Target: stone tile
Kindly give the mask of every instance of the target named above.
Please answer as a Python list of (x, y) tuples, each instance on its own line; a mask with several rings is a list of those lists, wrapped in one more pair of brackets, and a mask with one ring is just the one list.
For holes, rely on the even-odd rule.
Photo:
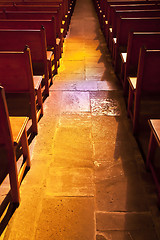
[(87, 74), (85, 78), (87, 82), (88, 81), (101, 81), (101, 76), (91, 75), (88, 76)]
[(110, 91), (119, 89), (117, 85), (112, 83), (113, 82), (105, 81), (99, 81), (98, 80), (97, 85), (99, 91), (105, 91), (103, 90), (107, 91)]
[(61, 167), (55, 168), (53, 164), (53, 167), (50, 167), (48, 172), (48, 176), (46, 180), (46, 193), (45, 191), (46, 196), (76, 196), (94, 196), (94, 191), (93, 174), (93, 170), (90, 168), (71, 168), (73, 167), (65, 168)]
[(83, 240), (81, 239), (90, 240), (94, 240), (94, 202), (93, 198), (78, 197), (74, 198), (70, 197), (63, 198), (57, 197), (58, 198), (44, 199), (42, 205), (42, 211), (39, 217), (35, 239), (36, 240), (49, 239), (60, 240)]
[(110, 169), (110, 170), (108, 174), (106, 172), (106, 178), (101, 180), (97, 181), (96, 186), (96, 207), (97, 211), (114, 212), (143, 212), (147, 210), (147, 198), (145, 194), (138, 175), (136, 174), (129, 177), (124, 177), (121, 169), (114, 169)]
[(4, 239), (17, 240), (21, 239), (24, 240), (35, 240), (34, 236), (37, 224), (37, 219), (39, 216), (39, 212), (41, 209), (41, 201), (43, 193), (43, 189), (39, 186), (34, 187), (30, 186), (26, 187), (28, 186), (22, 184), (20, 188), (21, 200), (21, 202), (19, 206), (16, 210), (8, 225), (7, 230), (5, 233)]
[(115, 240), (119, 239), (117, 240), (134, 240), (131, 237), (129, 232), (127, 231), (108, 231), (104, 232), (101, 232), (97, 233), (96, 238), (96, 240), (108, 240), (110, 239)]
[(79, 114), (68, 114), (64, 115), (66, 114), (61, 115), (60, 119), (59, 120), (59, 126), (68, 127), (80, 127), (80, 128), (85, 126), (85, 128), (91, 128), (91, 114), (89, 113), (83, 113)]
[(99, 48), (98, 47), (100, 43), (98, 39), (97, 40), (93, 39), (91, 40), (87, 39), (86, 38), (84, 42), (84, 46), (86, 49), (90, 48), (94, 48), (95, 50)]
[[(109, 135), (103, 142), (103, 138), (102, 137), (102, 141), (96, 141), (96, 137), (94, 140), (94, 160), (100, 163), (104, 161), (106, 161), (106, 166), (108, 166), (110, 164), (115, 164), (118, 162), (122, 162), (125, 168), (125, 163), (126, 165), (128, 161), (133, 164), (133, 163), (136, 164), (136, 159), (138, 160), (143, 159), (139, 157), (141, 156), (139, 150), (133, 141), (122, 141), (120, 135), (117, 134), (116, 139), (114, 139), (114, 135), (109, 138)], [(127, 133), (126, 136), (124, 133), (124, 137), (127, 137)], [(102, 133), (103, 135), (103, 130)], [(105, 137), (105, 132), (104, 135)], [(127, 144), (127, 148), (126, 146)]]
[(86, 68), (86, 77), (89, 78), (91, 76), (96, 76), (97, 78), (101, 78), (101, 77), (103, 74), (105, 70), (102, 68)]
[(53, 149), (54, 157), (54, 161), (58, 164), (59, 162), (59, 166), (61, 166), (61, 162), (63, 163), (66, 161), (73, 161), (73, 164), (78, 162), (79, 161), (81, 162), (90, 161), (88, 162), (93, 161), (93, 148), (89, 138), (89, 140), (87, 143), (86, 139), (84, 142), (80, 142), (80, 137), (78, 141), (75, 141), (75, 138), (72, 136), (71, 135), (69, 140), (69, 137), (64, 139), (61, 142), (61, 138), (57, 139), (54, 143), (54, 151)]
[[(79, 43), (77, 42), (71, 42), (67, 41), (70, 39), (65, 39), (64, 46), (64, 51), (67, 50), (65, 51), (70, 50), (71, 51), (75, 50), (76, 51), (79, 47)], [(82, 44), (81, 42), (81, 49), (84, 49), (85, 45), (85, 43)], [(62, 59), (63, 61), (63, 58)]]
[[(103, 70), (101, 71), (105, 71), (105, 64), (102, 62), (98, 62), (98, 60), (100, 60), (95, 57), (91, 58), (89, 58), (85, 59), (85, 64), (86, 68), (89, 68), (87, 69), (92, 68), (99, 68)], [(95, 58), (95, 62), (94, 60)]]
[(152, 239), (153, 240), (158, 240), (158, 237), (154, 228), (154, 226), (152, 227), (151, 225), (150, 228), (146, 231), (142, 230), (144, 229), (139, 230), (131, 231), (130, 232), (131, 239), (137, 240), (141, 240), (143, 239), (148, 240)]
[(91, 99), (91, 109), (92, 115), (98, 115), (115, 116), (120, 116), (120, 107), (118, 101), (115, 99), (108, 98), (104, 99)]
[[(59, 89), (61, 85), (62, 84), (63, 90), (64, 88), (64, 84), (69, 83), (73, 84), (72, 85), (76, 83), (77, 82), (86, 80), (85, 79), (85, 72), (79, 73), (71, 73), (59, 72), (61, 73), (57, 73), (59, 74), (55, 76), (55, 81), (58, 82), (62, 81), (62, 83), (60, 83), (59, 84)], [(50, 90), (56, 90), (53, 85), (52, 87), (51, 85)], [(63, 83), (64, 81), (66, 83)], [(73, 87), (72, 90), (74, 90)]]
[(144, 231), (153, 231), (154, 229), (153, 225), (152, 218), (149, 212), (144, 212), (140, 213), (132, 212), (97, 212), (96, 214), (97, 226), (97, 230), (100, 231), (116, 231), (114, 230), (120, 231), (118, 230), (125, 231), (133, 231), (137, 230)]
[(105, 63), (105, 61), (98, 61), (100, 60), (99, 56), (97, 56), (85, 55), (85, 61), (86, 67), (90, 67), (86, 65), (90, 63), (95, 65), (94, 66), (98, 65), (97, 66), (97, 68), (100, 64), (104, 64), (100, 66), (103, 67), (104, 67)]
[[(70, 35), (70, 31), (69, 31), (65, 40), (66, 44), (71, 43), (79, 44), (83, 47), (84, 46), (84, 38), (79, 38), (75, 36), (74, 38), (73, 35), (71, 39)], [(64, 58), (64, 53), (63, 56)], [(82, 51), (83, 49), (82, 47)]]
[(41, 125), (41, 123), (46, 121), (46, 119), (52, 118), (53, 121), (53, 117), (60, 113), (60, 109), (62, 94), (61, 92), (52, 91), (53, 87), (53, 84), (50, 88), (50, 90), (49, 97), (45, 100), (43, 105), (44, 109), (44, 114), (40, 121), (39, 120), (39, 125)]
[(113, 144), (115, 144), (117, 137), (119, 123), (120, 122), (116, 120), (118, 119), (112, 116), (92, 116), (92, 129), (93, 141), (96, 142), (101, 142), (106, 143), (104, 142), (112, 141)]
[(76, 86), (76, 90), (81, 91), (94, 91), (98, 90), (97, 86), (97, 82), (95, 81), (82, 81), (84, 82), (80, 82), (78, 83), (77, 81)]
[(84, 60), (85, 57), (83, 56), (85, 56), (84, 51), (79, 48), (79, 49), (76, 50), (78, 51), (74, 51), (66, 50), (63, 54), (64, 59), (67, 60), (78, 61), (76, 60), (80, 61)]
[(89, 58), (94, 57), (100, 58), (101, 56), (101, 52), (98, 50), (94, 48), (90, 47), (91, 48), (86, 48), (85, 51), (85, 59), (89, 57)]
[(59, 81), (54, 81), (52, 86), (50, 88), (51, 90), (58, 91), (67, 91), (65, 90), (70, 91), (74, 91), (76, 90), (76, 86), (75, 82), (69, 82), (63, 81), (57, 82)]
[(75, 61), (63, 60), (63, 63), (62, 63), (60, 68), (58, 69), (58, 73), (65, 72), (65, 74), (71, 73), (74, 74), (78, 73), (80, 74), (84, 72), (85, 70), (84, 65), (84, 61), (80, 60), (82, 61), (77, 61), (79, 60)]
[(110, 240), (108, 239), (117, 240), (143, 240), (141, 239), (149, 240), (151, 239), (156, 240), (158, 239), (154, 230), (146, 231), (142, 230), (138, 230), (136, 231), (111, 231), (101, 232), (96, 235), (96, 240)]
[(92, 144), (91, 128), (81, 124), (81, 126), (80, 127), (72, 126), (69, 127), (61, 126), (57, 128), (54, 139), (54, 142), (61, 145), (62, 143), (62, 145), (66, 143), (70, 144), (71, 146), (75, 144), (73, 143), (88, 144)]
[(90, 112), (90, 106), (89, 93), (85, 92), (72, 92), (66, 91), (68, 92), (63, 92), (62, 99), (61, 112), (64, 113), (68, 112), (69, 113), (86, 112)]

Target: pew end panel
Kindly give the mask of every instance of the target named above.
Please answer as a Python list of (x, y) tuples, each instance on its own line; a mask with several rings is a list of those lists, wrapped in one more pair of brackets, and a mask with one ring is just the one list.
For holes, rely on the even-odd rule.
[[(0, 155), (0, 159), (1, 169), (0, 174), (1, 182), (7, 173), (9, 175), (11, 191), (11, 201), (14, 203), (19, 205), (20, 201), (20, 197), (19, 188), (25, 170), (30, 168), (30, 156), (27, 137), (26, 128), (28, 121), (28, 117), (9, 117), (9, 116), (6, 99), (4, 89), (1, 85), (0, 88), (0, 130), (1, 134), (0, 139), (0, 149), (5, 153)], [(23, 164), (18, 172), (17, 168), (17, 164), (16, 161), (18, 160), (16, 154), (16, 149), (17, 149), (20, 144), (22, 147), (22, 152), (24, 160)], [(2, 174), (4, 166), (5, 164), (5, 175)]]
[(137, 76), (128, 78), (129, 82), (129, 88), (128, 105), (127, 112), (129, 117), (130, 117), (133, 124), (133, 131), (134, 135), (138, 135), (140, 129), (139, 127), (140, 117), (156, 115), (158, 113), (156, 112), (152, 112), (153, 109), (147, 105), (147, 108), (145, 109), (145, 113), (143, 112), (142, 103), (146, 103), (148, 104), (150, 100), (153, 104), (158, 103), (159, 111), (160, 109), (160, 104), (159, 106), (160, 98), (160, 86), (159, 82), (160, 70), (159, 64), (160, 60), (160, 50), (146, 50), (143, 46), (140, 51)]

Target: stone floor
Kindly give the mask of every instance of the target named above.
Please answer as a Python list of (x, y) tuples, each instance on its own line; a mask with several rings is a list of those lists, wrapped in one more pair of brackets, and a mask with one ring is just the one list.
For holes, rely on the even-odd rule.
[(6, 240), (156, 240), (160, 239), (160, 212), (158, 208), (156, 191), (150, 173), (146, 172), (142, 156), (135, 139), (132, 134), (131, 121), (127, 118), (126, 109), (121, 86), (113, 70), (110, 55), (107, 49), (91, 0), (77, 0), (67, 37), (64, 43), (64, 50), (60, 68), (50, 89), (50, 96), (44, 101), (44, 115), (40, 121), (38, 127), (39, 133), (30, 144), (31, 160), (32, 165), (30, 170), (26, 175), (20, 187), (21, 202), (19, 207), (14, 212), (9, 207), (2, 215), (0, 211), (1, 220), (0, 227), (1, 239)]

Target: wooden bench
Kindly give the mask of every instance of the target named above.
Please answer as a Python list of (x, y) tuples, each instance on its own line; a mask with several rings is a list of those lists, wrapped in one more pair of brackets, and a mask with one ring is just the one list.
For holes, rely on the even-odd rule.
[(143, 45), (144, 46), (148, 49), (160, 49), (160, 32), (130, 32), (129, 34), (127, 48), (127, 52), (125, 53), (121, 53), (121, 57), (122, 61), (121, 66), (121, 80), (123, 87), (124, 91), (124, 95), (127, 96), (128, 94), (128, 77), (134, 76), (137, 74), (138, 62), (140, 49)]
[[(1, 85), (0, 88), (0, 133), (1, 131), (0, 138), (0, 150), (1, 154), (0, 163), (0, 183), (2, 183), (5, 177), (9, 174), (10, 185), (11, 189), (11, 201), (14, 203), (19, 204), (20, 202), (20, 198), (19, 187), (26, 168), (30, 169), (30, 157), (27, 137), (26, 128), (28, 121), (28, 117), (9, 117), (7, 104), (6, 101), (4, 89)], [(21, 146), (20, 145), (22, 146), (22, 150), (24, 162), (20, 169), (19, 173), (17, 169), (17, 165), (16, 161), (18, 160), (16, 156), (16, 149)]]
[(58, 12), (57, 10), (55, 11), (6, 11), (0, 12), (0, 18), (11, 19), (20, 19), (35, 20), (50, 19), (50, 21), (53, 17), (55, 18), (56, 26), (56, 37), (60, 39), (61, 40), (61, 44), (63, 47), (63, 32), (61, 28), (61, 20)]
[(151, 131), (150, 136), (148, 148), (148, 150), (146, 162), (146, 168), (151, 171), (151, 173), (153, 177), (157, 190), (158, 194), (158, 199), (160, 205), (160, 184), (158, 172), (155, 170), (157, 170), (154, 165), (154, 161), (156, 153), (157, 148), (159, 148), (160, 146), (160, 119), (151, 119), (149, 120), (148, 120)]
[(18, 11), (58, 11), (58, 13), (60, 17), (61, 24), (61, 28), (64, 29), (64, 37), (66, 36), (68, 28), (68, 18), (66, 17), (65, 16), (64, 4), (60, 3), (58, 5), (58, 3), (50, 5), (33, 4), (33, 3), (29, 5), (28, 3), (26, 6), (25, 2), (23, 5), (18, 4), (11, 7), (6, 7), (5, 9), (10, 11), (14, 10), (13, 11), (17, 10)]
[(41, 90), (42, 76), (33, 76), (32, 64), (31, 60), (31, 56), (29, 48), (27, 48), (23, 51), (0, 51), (0, 84), (4, 87), (6, 94), (7, 102), (10, 116), (29, 116), (32, 121), (32, 132), (36, 135), (38, 132), (38, 128), (37, 124), (38, 120), (43, 114), (43, 106)]
[[(44, 77), (44, 83), (43, 85), (45, 86), (44, 93), (45, 95), (49, 95), (49, 87), (50, 83), (52, 83), (51, 63), (53, 52), (49, 50), (47, 55), (47, 53), (46, 36), (44, 27), (40, 29), (42, 30), (32, 30), (24, 29), (20, 30), (14, 29), (0, 29), (0, 50), (3, 51), (12, 51), (23, 50), (25, 45), (28, 45), (31, 51), (31, 57), (32, 61), (33, 73), (35, 75), (43, 75)], [(50, 74), (51, 79), (49, 79), (49, 72)], [(47, 57), (49, 54), (48, 58)]]
[[(129, 85), (128, 107), (127, 110), (128, 116), (132, 118), (131, 119), (133, 124), (133, 131), (134, 135), (138, 135), (139, 129), (139, 123), (142, 111), (141, 107), (142, 99), (144, 104), (148, 99), (153, 101), (155, 98), (157, 102), (158, 102), (160, 94), (160, 83), (159, 79), (160, 75), (160, 69), (159, 65), (160, 61), (160, 50), (146, 50), (143, 46), (140, 51), (140, 53), (138, 65), (138, 71), (136, 76), (134, 77), (128, 77)], [(151, 109), (150, 109), (148, 105), (147, 109), (147, 113), (144, 114), (150, 114)]]
[(64, 34), (64, 30), (61, 27), (61, 21), (60, 17), (58, 13), (58, 11), (4, 11), (2, 16), (0, 11), (0, 17), (8, 19), (19, 19), (36, 20), (52, 20), (50, 19), (54, 18), (56, 25), (55, 23), (56, 29), (56, 36), (57, 40), (59, 37), (59, 44), (61, 51), (61, 55), (63, 51)]
[(8, 19), (0, 19), (0, 29), (28, 29), (33, 30), (37, 29), (37, 30), (42, 28), (42, 26), (45, 28), (47, 45), (47, 49), (48, 51), (52, 51), (54, 54), (54, 58), (53, 60), (54, 64), (52, 64), (52, 71), (54, 76), (57, 72), (57, 66), (59, 65), (59, 61), (61, 54), (61, 49), (60, 42), (59, 38), (56, 38), (56, 33), (54, 17), (52, 20), (48, 20), (44, 19), (45, 20), (39, 20), (13, 19), (14, 20)]
[(15, 5), (11, 7), (11, 6), (3, 8), (0, 7), (0, 9), (1, 11), (5, 9), (5, 11), (46, 11), (44, 12), (50, 11), (48, 12), (54, 11), (52, 12), (57, 11), (58, 17), (58, 21), (60, 21), (59, 27), (60, 27), (62, 31), (63, 29), (63, 37), (65, 37), (67, 33), (67, 22), (63, 20), (63, 13), (62, 4), (57, 4), (53, 5), (47, 5), (49, 6), (41, 5)]
[(134, 31), (136, 32), (137, 31), (143, 32), (148, 31), (160, 31), (160, 17), (150, 17), (146, 18), (119, 18), (117, 24), (117, 31), (116, 38), (113, 39), (113, 62), (116, 74), (117, 72), (117, 75), (120, 71), (120, 62), (121, 64), (120, 57), (120, 53), (125, 52), (126, 52), (128, 39), (129, 32)]
[(94, 2), (96, 11), (99, 19), (100, 24), (105, 35), (105, 29), (107, 21), (108, 23), (108, 18), (110, 14), (110, 6), (113, 5), (123, 5), (136, 4), (140, 4), (145, 3), (143, 4), (148, 4), (148, 2), (146, 1), (117, 1), (119, 2), (112, 1), (114, 2), (110, 1), (105, 1), (101, 0), (97, 1), (95, 0)]
[(46, 0), (34, 0), (33, 2), (30, 0), (26, 0), (22, 2), (27, 5), (28, 4), (32, 4), (32, 3), (36, 4), (49, 5), (57, 3), (62, 3), (60, 4), (64, 5), (65, 16), (66, 14), (67, 16), (65, 17), (69, 16), (67, 17), (70, 18), (73, 12), (73, 11), (75, 4), (76, 1), (74, 0), (50, 0), (52, 1)]
[(139, 10), (156, 9), (159, 7), (155, 4), (151, 3), (136, 4), (126, 3), (125, 5), (119, 4), (121, 5), (109, 5), (108, 11), (107, 14), (107, 18), (105, 22), (105, 28), (106, 34), (105, 32), (106, 38), (107, 44), (108, 42), (109, 30), (112, 24), (112, 22), (115, 16), (115, 11), (120, 10)]
[(107, 27), (109, 27), (108, 32), (108, 46), (111, 52), (112, 48), (112, 39), (116, 37), (117, 25), (117, 20), (119, 17), (128, 18), (151, 17), (160, 17), (160, 9), (146, 9), (144, 10), (140, 9), (138, 10), (118, 10), (114, 11), (113, 16), (112, 14), (111, 25)]
[(53, 5), (54, 6), (56, 4), (60, 5), (60, 4), (62, 5), (63, 13), (63, 20), (65, 20), (65, 21), (71, 17), (71, 12), (74, 10), (72, 9), (74, 4), (73, 5), (73, 1), (64, 0), (66, 1), (60, 0), (44, 1), (37, 1), (33, 0), (35, 1), (28, 0), (28, 1), (15, 2), (14, 5), (37, 5), (46, 6), (51, 5), (49, 6)]

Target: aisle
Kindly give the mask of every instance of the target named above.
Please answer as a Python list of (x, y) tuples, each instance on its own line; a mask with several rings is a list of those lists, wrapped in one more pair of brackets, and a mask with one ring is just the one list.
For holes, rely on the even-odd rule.
[[(20, 188), (21, 204), (12, 217), (3, 235), (3, 240), (138, 240), (142, 239), (149, 240), (158, 240), (155, 229), (153, 216), (151, 211), (154, 207), (156, 197), (153, 193), (151, 179), (147, 180), (148, 175), (145, 171), (143, 161), (135, 140), (132, 135), (130, 123), (127, 116), (121, 87), (113, 71), (110, 56), (103, 38), (91, 0), (77, 0), (69, 31), (64, 43), (64, 50), (60, 68), (50, 89), (50, 96), (44, 101), (44, 115), (39, 124), (39, 133), (30, 145), (32, 166), (30, 170), (25, 177)], [(150, 192), (146, 192), (146, 184)]]

